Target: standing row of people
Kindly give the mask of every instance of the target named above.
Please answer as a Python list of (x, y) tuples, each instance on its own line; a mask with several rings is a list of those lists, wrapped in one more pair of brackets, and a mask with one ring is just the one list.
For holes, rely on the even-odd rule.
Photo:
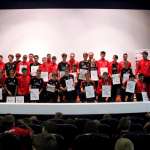
[(62, 56), (62, 61), (57, 64), (57, 59), (54, 55), (51, 59), (51, 54), (47, 54), (47, 57), (42, 58), (42, 64), (40, 64), (38, 60), (40, 56), (31, 54), (29, 55), (29, 59), (27, 62), (27, 55), (23, 55), (22, 62), (20, 59), (21, 55), (16, 53), (16, 60), (14, 61), (14, 56), (9, 54), (8, 59), (10, 60), (6, 63), (3, 62), (3, 57), (4, 56), (0, 55), (0, 87), (2, 90), (3, 100), (5, 100), (7, 96), (24, 96), (26, 101), (29, 102), (31, 89), (39, 89), (39, 101), (44, 102), (92, 102), (96, 101), (98, 102), (121, 101), (134, 101), (134, 97), (139, 101), (143, 99), (143, 93), (146, 93), (149, 97), (150, 93), (150, 60), (148, 60), (148, 53), (145, 51), (142, 53), (143, 59), (136, 63), (136, 67), (135, 76), (132, 70), (132, 66), (130, 61), (128, 61), (128, 54), (126, 53), (123, 54), (123, 60), (119, 63), (117, 54), (113, 56), (113, 62), (108, 62), (105, 58), (106, 52), (102, 51), (100, 53), (101, 58), (97, 62), (94, 58), (94, 53), (83, 53), (83, 60), (79, 62), (75, 59), (75, 54), (71, 52), (69, 61), (67, 61), (67, 54), (63, 53)]

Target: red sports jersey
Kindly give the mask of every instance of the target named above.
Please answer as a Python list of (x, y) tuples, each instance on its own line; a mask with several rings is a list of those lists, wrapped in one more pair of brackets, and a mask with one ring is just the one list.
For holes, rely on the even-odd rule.
[(5, 63), (4, 62), (0, 62), (0, 70), (3, 70), (4, 72), (5, 68)]
[(136, 69), (136, 74), (142, 73), (145, 77), (150, 77), (150, 60), (145, 60), (144, 59), (140, 60), (137, 64)]
[(42, 64), (41, 64), (39, 68), (41, 71), (42, 72), (50, 72), (50, 65), (46, 64), (48, 63), (44, 63)]
[(109, 62), (108, 61), (104, 59), (100, 59), (99, 62), (98, 60), (96, 65), (98, 69), (98, 73), (100, 76), (100, 72), (101, 68), (107, 68), (108, 69), (108, 73), (110, 73), (109, 66)]
[(54, 63), (51, 63), (50, 68), (50, 73), (55, 72), (57, 72), (57, 69), (58, 65)]
[(131, 68), (131, 62), (127, 61), (121, 61), (119, 64), (120, 71), (122, 71), (123, 68), (127, 68), (125, 69)]
[(146, 86), (144, 82), (140, 80), (137, 80), (135, 88), (136, 89), (136, 93), (139, 93), (147, 91), (146, 90)]
[(16, 70), (16, 71), (18, 75), (22, 75), (22, 68), (26, 68), (27, 70), (27, 75), (30, 75), (30, 63), (28, 62), (20, 61), (22, 62), (18, 63)]
[(69, 69), (71, 73), (76, 72), (78, 72), (79, 66), (79, 65), (78, 61), (74, 60), (70, 60), (68, 61), (69, 67)]
[(103, 79), (103, 78), (98, 81), (98, 84), (96, 92), (99, 96), (100, 95), (102, 94), (102, 85), (112, 85), (112, 82), (110, 77), (107, 79)]
[(24, 96), (29, 94), (30, 80), (30, 76), (24, 76), (22, 75), (18, 77), (18, 95)]

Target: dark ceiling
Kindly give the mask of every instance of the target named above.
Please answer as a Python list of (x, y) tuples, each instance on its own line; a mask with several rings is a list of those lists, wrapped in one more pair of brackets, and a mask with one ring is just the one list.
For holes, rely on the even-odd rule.
[(35, 8), (101, 8), (118, 9), (150, 9), (150, 0), (0, 0), (0, 9), (19, 9), (26, 8), (24, 9)]

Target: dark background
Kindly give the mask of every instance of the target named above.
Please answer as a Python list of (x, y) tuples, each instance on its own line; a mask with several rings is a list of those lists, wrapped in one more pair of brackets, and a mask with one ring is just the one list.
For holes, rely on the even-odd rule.
[(29, 9), (36, 8), (34, 9), (43, 8), (96, 8), (113, 9), (150, 9), (150, 0), (0, 0), (0, 9)]

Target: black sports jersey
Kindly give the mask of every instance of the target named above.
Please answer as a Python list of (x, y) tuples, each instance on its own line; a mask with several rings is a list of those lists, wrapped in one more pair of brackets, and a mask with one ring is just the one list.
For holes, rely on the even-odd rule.
[(16, 70), (16, 63), (12, 62), (14, 63), (7, 62), (5, 65), (5, 68), (7, 76), (9, 76), (10, 69), (11, 70), (17, 71)]
[(58, 91), (59, 87), (59, 81), (57, 80), (50, 79), (47, 83), (47, 84), (55, 86), (55, 90), (56, 88)]
[(87, 59), (87, 61), (82, 60), (84, 61), (80, 61), (79, 64), (79, 69), (83, 69), (90, 70), (90, 63)]
[(15, 94), (17, 86), (18, 85), (18, 81), (16, 77), (12, 78), (8, 77), (7, 79), (6, 77), (5, 84), (5, 85), (7, 88), (12, 94), (13, 95), (17, 94), (16, 93)]
[(69, 68), (69, 64), (66, 62), (61, 61), (58, 65), (58, 70), (61, 71), (65, 71), (67, 67), (68, 68)]
[(81, 86), (84, 90), (86, 86), (91, 86), (95, 87), (95, 83), (92, 81), (86, 82), (88, 81), (83, 81), (81, 82)]
[(64, 81), (71, 79), (75, 80), (74, 79), (74, 76), (70, 74), (66, 76), (65, 74), (60, 80), (60, 84), (62, 87), (66, 87), (66, 82)]
[(35, 88), (39, 89), (39, 90), (43, 88), (44, 84), (44, 82), (42, 78), (37, 78), (35, 77), (31, 79), (31, 83), (29, 84), (31, 84), (31, 88)]

